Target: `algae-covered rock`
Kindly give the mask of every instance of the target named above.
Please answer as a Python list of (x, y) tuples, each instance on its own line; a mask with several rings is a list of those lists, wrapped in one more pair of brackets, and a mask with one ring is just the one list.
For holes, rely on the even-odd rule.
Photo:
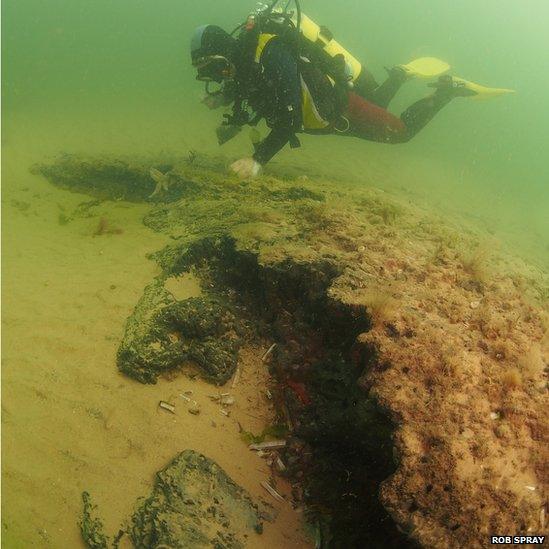
[(164, 372), (177, 369), (188, 363), (198, 367), (199, 374), (207, 381), (220, 385), (228, 381), (236, 369), (241, 339), (242, 326), (232, 311), (234, 304), (225, 296), (208, 290), (200, 297), (178, 300), (163, 286), (167, 277), (177, 276), (201, 265), (217, 251), (233, 249), (235, 244), (227, 240), (205, 239), (188, 246), (184, 245), (167, 247), (151, 256), (163, 270), (163, 274), (146, 287), (142, 296), (127, 322), (125, 334), (117, 355), (118, 368), (123, 373), (143, 383), (155, 383), (158, 376)]
[(236, 368), (240, 341), (235, 330), (236, 324), (234, 315), (213, 297), (198, 297), (177, 301), (163, 287), (160, 281), (156, 281), (145, 289), (144, 294), (128, 322), (125, 335), (117, 355), (118, 369), (125, 374), (143, 383), (155, 383), (161, 373), (177, 369), (187, 363), (198, 367), (200, 375), (206, 380), (216, 384), (222, 384), (229, 380)]
[(102, 521), (98, 517), (88, 492), (83, 493), (83, 514), (79, 524), (85, 545), (91, 549), (116, 549), (123, 537), (128, 536), (136, 549), (145, 549), (167, 547), (171, 549), (208, 548), (238, 549), (243, 548), (248, 537), (262, 533), (262, 513), (246, 491), (235, 483), (214, 461), (192, 450), (184, 450), (170, 464), (157, 473), (153, 490), (149, 497), (140, 500), (128, 526), (120, 529), (112, 541), (105, 533)]
[(163, 546), (175, 549), (210, 547), (233, 549), (244, 547), (246, 538), (254, 533), (261, 533), (262, 527), (259, 510), (245, 490), (233, 482), (221, 467), (206, 457), (191, 450), (186, 450), (180, 454), (164, 469), (157, 473), (155, 485), (151, 495), (146, 499), (133, 516), (129, 534), (134, 545), (137, 549)]
[(91, 549), (108, 549), (111, 544), (109, 538), (104, 532), (104, 527), (103, 523), (96, 513), (96, 506), (92, 504), (91, 498), (89, 492), (82, 492), (83, 512), (79, 525), (82, 537), (87, 547)]

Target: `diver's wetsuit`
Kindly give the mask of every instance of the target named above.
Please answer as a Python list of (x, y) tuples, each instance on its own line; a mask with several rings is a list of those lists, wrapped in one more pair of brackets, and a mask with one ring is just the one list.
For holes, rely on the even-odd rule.
[[(392, 71), (387, 81), (378, 87), (370, 74), (366, 73), (370, 78), (362, 81), (362, 85), (346, 94), (345, 103), (339, 110), (349, 122), (349, 128), (343, 134), (374, 141), (390, 143), (402, 143), (408, 141), (424, 127), (442, 107), (451, 100), (451, 96), (439, 91), (415, 103), (403, 112), (400, 119), (385, 109), (406, 78), (403, 74)], [(261, 164), (265, 164), (286, 145), (301, 128), (301, 85), (298, 75), (295, 55), (285, 42), (274, 39), (267, 45), (261, 57), (262, 72), (258, 77), (261, 81), (252, 96), (248, 98), (250, 104), (258, 114), (265, 118), (271, 130), (270, 134), (258, 145), (253, 158)], [(335, 102), (340, 101), (341, 94), (336, 93), (334, 87), (330, 93), (323, 89), (321, 101)], [(334, 133), (335, 129), (331, 126), (325, 130), (316, 133)], [(333, 111), (337, 113), (338, 107), (334, 106)]]

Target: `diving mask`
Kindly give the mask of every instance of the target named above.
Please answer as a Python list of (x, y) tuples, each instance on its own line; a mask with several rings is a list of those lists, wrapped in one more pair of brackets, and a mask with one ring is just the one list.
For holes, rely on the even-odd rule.
[(196, 79), (201, 81), (210, 82), (210, 81), (221, 82), (234, 76), (234, 66), (226, 57), (218, 55), (199, 57), (193, 64), (197, 71)]

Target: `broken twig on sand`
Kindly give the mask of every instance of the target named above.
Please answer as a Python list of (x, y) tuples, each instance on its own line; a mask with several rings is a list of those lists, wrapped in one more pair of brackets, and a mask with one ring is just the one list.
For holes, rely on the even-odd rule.
[(283, 496), (276, 491), (269, 483), (265, 481), (261, 481), (260, 483), (263, 488), (275, 499), (279, 501), (284, 502), (286, 501)]
[(238, 365), (235, 372), (233, 379), (231, 383), (231, 388), (234, 388), (238, 382), (240, 378), (240, 376), (241, 370), (240, 365)]
[(164, 401), (160, 401), (159, 403), (159, 407), (165, 410), (171, 412), (169, 413), (175, 414), (175, 406)]
[(274, 342), (264, 354), (261, 359), (264, 363), (266, 360), (277, 346), (276, 342), (275, 344)]
[(251, 450), (255, 450), (276, 449), (283, 448), (287, 445), (285, 440), (272, 440), (274, 441), (269, 441), (258, 443), (249, 444), (248, 448)]

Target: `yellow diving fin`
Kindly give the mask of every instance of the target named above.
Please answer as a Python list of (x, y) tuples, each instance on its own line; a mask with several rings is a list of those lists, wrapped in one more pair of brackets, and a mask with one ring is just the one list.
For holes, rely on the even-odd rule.
[(472, 92), (470, 96), (473, 99), (480, 100), (493, 98), (502, 95), (510, 93), (515, 93), (515, 90), (502, 88), (491, 88), (487, 87), (471, 82), (459, 77), (453, 76), (452, 78), (454, 82), (458, 83), (459, 86), (464, 88)]
[(398, 65), (398, 67), (404, 70), (408, 76), (428, 79), (442, 75), (450, 69), (450, 65), (444, 61), (434, 57), (421, 57), (423, 58), (418, 58), (404, 65)]

